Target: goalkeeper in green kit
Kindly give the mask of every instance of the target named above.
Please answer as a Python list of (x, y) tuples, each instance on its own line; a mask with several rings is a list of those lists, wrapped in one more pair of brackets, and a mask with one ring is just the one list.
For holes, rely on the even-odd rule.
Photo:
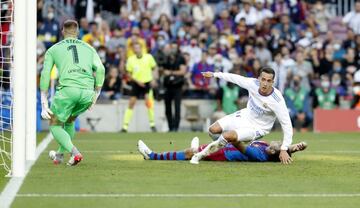
[[(77, 148), (73, 145), (72, 140), (74, 138), (75, 130), (74, 122), (76, 117), (94, 105), (100, 93), (104, 80), (105, 69), (95, 49), (86, 43), (77, 39), (79, 31), (79, 27), (77, 22), (73, 20), (68, 20), (64, 22), (62, 33), (65, 39), (48, 49), (45, 55), (44, 67), (41, 73), (41, 78), (40, 83), (42, 110), (41, 115), (43, 119), (50, 120), (50, 130), (53, 136), (60, 146), (57, 151), (50, 151), (49, 155), (55, 165), (64, 161), (64, 152), (69, 152), (71, 156), (68, 165), (73, 166), (79, 163), (84, 158)], [(51, 107), (48, 106), (48, 92), (50, 81), (50, 71), (55, 64), (59, 74), (58, 85)]]

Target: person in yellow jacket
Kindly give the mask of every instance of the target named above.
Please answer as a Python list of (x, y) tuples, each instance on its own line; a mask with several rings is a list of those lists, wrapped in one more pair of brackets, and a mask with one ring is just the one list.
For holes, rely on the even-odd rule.
[(152, 131), (154, 132), (156, 131), (154, 117), (154, 107), (153, 103), (154, 101), (152, 93), (152, 87), (156, 85), (156, 71), (157, 65), (152, 55), (147, 53), (143, 53), (140, 43), (134, 42), (132, 46), (135, 54), (128, 58), (126, 66), (126, 70), (130, 78), (130, 84), (132, 88), (131, 92), (131, 96), (129, 100), (128, 108), (126, 109), (123, 121), (122, 132), (127, 132), (129, 123), (131, 121), (133, 113), (133, 109), (138, 98), (144, 95), (146, 106), (148, 110), (148, 114), (150, 126)]

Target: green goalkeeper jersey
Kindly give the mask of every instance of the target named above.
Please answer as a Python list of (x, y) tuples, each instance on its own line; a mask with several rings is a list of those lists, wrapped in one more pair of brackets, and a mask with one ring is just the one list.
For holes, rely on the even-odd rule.
[(41, 74), (40, 87), (41, 91), (47, 91), (50, 83), (50, 73), (53, 66), (56, 65), (59, 75), (59, 83), (58, 88), (67, 87), (73, 87), (83, 89), (94, 89), (94, 87), (102, 87), (104, 80), (105, 69), (95, 49), (88, 44), (80, 40), (73, 38), (66, 38), (49, 48), (46, 52), (43, 69)]

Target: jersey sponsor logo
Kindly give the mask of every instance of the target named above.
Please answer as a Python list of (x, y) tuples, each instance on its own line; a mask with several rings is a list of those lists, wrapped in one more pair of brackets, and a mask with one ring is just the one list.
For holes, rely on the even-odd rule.
[(74, 72), (81, 73), (86, 73), (86, 70), (81, 68), (77, 68), (79, 69), (70, 69), (69, 68), (68, 73), (76, 73)]
[(251, 97), (249, 97), (249, 102), (248, 100), (249, 104), (250, 110), (258, 116), (260, 117), (261, 116), (265, 113), (265, 111), (255, 103)]

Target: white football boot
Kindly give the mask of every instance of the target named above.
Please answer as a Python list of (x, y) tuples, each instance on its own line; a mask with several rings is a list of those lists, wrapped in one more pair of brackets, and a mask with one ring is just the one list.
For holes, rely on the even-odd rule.
[(202, 155), (198, 153), (197, 153), (193, 155), (190, 161), (191, 164), (195, 164), (196, 165), (200, 163), (198, 162), (202, 159)]
[(138, 143), (138, 150), (143, 156), (145, 160), (149, 160), (150, 158), (149, 156), (152, 152), (145, 143), (141, 140), (139, 140)]
[(199, 138), (198, 137), (194, 137), (191, 142), (191, 148), (195, 150), (198, 150), (199, 146)]

